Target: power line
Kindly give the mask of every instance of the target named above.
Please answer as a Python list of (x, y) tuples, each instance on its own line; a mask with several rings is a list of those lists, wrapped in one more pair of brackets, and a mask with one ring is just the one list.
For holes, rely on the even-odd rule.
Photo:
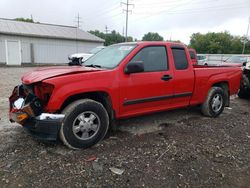
[[(157, 13), (157, 14), (153, 15), (156, 16), (154, 15), (165, 14), (189, 14), (191, 15), (197, 13), (214, 12), (223, 10), (223, 11), (232, 9), (237, 10), (235, 9), (245, 8), (249, 8), (244, 5), (240, 5), (242, 6), (231, 6), (225, 7), (227, 6), (223, 7), (209, 7), (202, 9), (203, 8), (191, 9), (185, 9), (181, 10), (171, 11), (166, 12), (165, 10)], [(133, 13), (137, 15), (142, 15), (142, 14), (138, 12)], [(154, 13), (145, 13), (148, 14), (146, 15), (151, 14), (151, 15)], [(147, 17), (149, 16), (145, 16)]]
[[(115, 4), (117, 5), (110, 7), (106, 9), (102, 9), (102, 10), (97, 12), (97, 14), (94, 14), (94, 18), (100, 17), (100, 18), (104, 17), (102, 16), (106, 14), (108, 15), (111, 14), (109, 13), (115, 11), (113, 10), (118, 10), (119, 6), (120, 8), (119, 4)], [(85, 18), (89, 18), (92, 19), (93, 17), (93, 13), (89, 13), (91, 14), (86, 14), (89, 16), (85, 16)]]
[(178, 9), (180, 7), (190, 3), (190, 2), (194, 0), (189, 0), (184, 3), (179, 3), (174, 5), (176, 6), (171, 6), (167, 8), (169, 9), (166, 9), (163, 11), (158, 12), (156, 15), (153, 15), (151, 14), (147, 16), (144, 16), (140, 18), (139, 18), (135, 20), (140, 20), (140, 19), (149, 17), (158, 15), (166, 12), (167, 11), (171, 10), (171, 11), (175, 9)]
[[(151, 10), (149, 11), (155, 10), (159, 11), (158, 12), (166, 10), (169, 10), (169, 6), (173, 7), (174, 8), (170, 10), (172, 10), (177, 8), (178, 10), (179, 6), (177, 5), (182, 5), (182, 7), (185, 6), (190, 6), (190, 3), (185, 4), (185, 2), (182, 4), (179, 3), (184, 1), (182, 0), (183, 1), (173, 2), (169, 2), (169, 0), (167, 4), (157, 4), (159, 3), (140, 5), (140, 8), (142, 8), (142, 11), (145, 12), (145, 10)], [(201, 2), (196, 0), (197, 1), (193, 0), (192, 5), (192, 10), (194, 7), (193, 5), (197, 5), (208, 6), (205, 4), (210, 4), (212, 2), (217, 0), (212, 0), (202, 1), (202, 4)], [(196, 6), (195, 8), (197, 8)]]
[[(206, 8), (188, 9), (174, 10), (170, 8), (171, 9), (166, 9), (158, 12), (154, 14), (155, 13), (150, 13), (150, 15), (143, 16), (137, 19), (140, 19), (155, 16), (163, 14), (190, 14), (203, 13), (208, 11), (211, 12), (216, 11), (229, 9), (244, 8), (248, 8), (247, 6), (238, 4), (229, 4), (229, 6), (207, 6)], [(137, 14), (136, 12), (135, 14)]]
[(242, 9), (249, 8), (243, 5), (239, 6), (229, 7), (213, 7), (215, 8), (209, 7), (205, 9), (200, 9), (192, 10), (192, 12), (187, 9), (184, 10), (186, 11), (175, 11), (167, 13), (168, 14), (187, 14), (191, 15), (194, 14), (198, 14), (206, 12), (210, 12), (208, 13), (219, 11), (225, 11), (233, 9), (234, 10), (240, 9), (244, 8)]
[(122, 2), (121, 1), (121, 5), (125, 5), (126, 7), (127, 8), (122, 10), (126, 12), (126, 23), (125, 38), (125, 42), (127, 42), (127, 38), (128, 26), (128, 13), (130, 12), (132, 15), (132, 10), (129, 10), (129, 6), (134, 6), (134, 4), (130, 4), (129, 1), (130, 0), (127, 0), (126, 3)]

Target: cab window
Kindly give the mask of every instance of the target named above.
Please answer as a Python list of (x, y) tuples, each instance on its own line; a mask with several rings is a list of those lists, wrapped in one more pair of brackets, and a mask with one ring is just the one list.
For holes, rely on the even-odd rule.
[(174, 62), (176, 70), (184, 70), (188, 68), (188, 61), (186, 56), (185, 49), (183, 48), (172, 48), (173, 58), (174, 56)]
[(140, 62), (144, 63), (144, 72), (148, 72), (163, 71), (168, 70), (168, 66), (167, 55), (165, 46), (149, 46), (151, 47), (146, 47), (142, 49), (134, 56), (130, 62)]

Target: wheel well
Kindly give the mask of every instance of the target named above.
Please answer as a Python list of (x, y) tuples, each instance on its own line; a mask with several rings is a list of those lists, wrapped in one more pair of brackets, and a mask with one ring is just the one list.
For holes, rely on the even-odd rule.
[(106, 109), (109, 116), (110, 120), (113, 120), (115, 117), (115, 112), (112, 107), (112, 102), (110, 97), (108, 93), (102, 91), (98, 91), (96, 92), (92, 92), (82, 93), (71, 96), (65, 100), (63, 104), (60, 109), (60, 112), (67, 106), (73, 102), (80, 99), (84, 99), (86, 98), (94, 100), (101, 103), (105, 108)]
[(228, 107), (230, 103), (230, 98), (229, 87), (228, 82), (218, 82), (220, 83), (215, 83), (213, 86), (222, 88), (226, 96), (226, 101), (225, 106), (227, 106)]

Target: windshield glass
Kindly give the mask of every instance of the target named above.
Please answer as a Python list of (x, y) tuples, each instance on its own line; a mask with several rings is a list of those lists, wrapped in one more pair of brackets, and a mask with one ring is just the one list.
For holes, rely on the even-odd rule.
[(95, 54), (105, 48), (103, 47), (104, 48), (100, 47), (95, 47), (97, 48), (93, 48), (92, 51), (91, 49), (89, 53), (91, 54)]
[(226, 62), (231, 63), (243, 63), (247, 61), (247, 58), (242, 56), (232, 56), (226, 60)]
[(113, 45), (106, 48), (105, 48), (96, 54), (94, 55), (84, 62), (84, 66), (91, 66), (95, 67), (96, 66), (104, 68), (109, 68), (111, 69), (117, 66), (131, 51), (135, 48), (136, 44), (120, 44), (116, 45)]

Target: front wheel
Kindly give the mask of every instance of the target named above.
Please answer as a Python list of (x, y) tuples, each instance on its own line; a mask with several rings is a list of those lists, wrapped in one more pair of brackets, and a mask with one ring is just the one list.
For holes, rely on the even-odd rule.
[(218, 87), (213, 87), (209, 90), (208, 95), (205, 101), (202, 105), (201, 110), (203, 114), (204, 115), (210, 117), (216, 117), (220, 115), (223, 111), (225, 106), (226, 98), (225, 94), (222, 88)]
[(102, 140), (106, 134), (109, 126), (109, 121), (108, 114), (106, 110), (101, 103), (88, 99), (85, 99), (74, 102), (64, 109), (63, 113), (65, 116), (60, 131), (60, 137), (64, 144), (70, 148), (75, 149), (87, 148), (92, 146)]

